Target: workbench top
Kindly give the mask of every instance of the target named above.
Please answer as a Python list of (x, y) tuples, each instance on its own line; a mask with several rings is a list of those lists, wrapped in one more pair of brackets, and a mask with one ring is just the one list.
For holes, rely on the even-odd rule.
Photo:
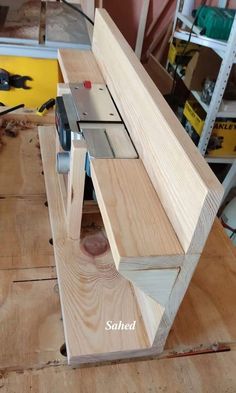
[(234, 312), (236, 293), (236, 278), (235, 249), (224, 233), (220, 223), (216, 220), (189, 288), (179, 311), (168, 339), (164, 353), (158, 359), (78, 369), (69, 368), (66, 364), (66, 357), (59, 352), (64, 342), (63, 328), (53, 252), (53, 248), (49, 242), (51, 234), (42, 169), (37, 129), (33, 127), (22, 130), (16, 138), (3, 137), (4, 144), (0, 153), (0, 212), (1, 216), (0, 287), (0, 299), (1, 303), (0, 316), (1, 325), (0, 334), (0, 387), (2, 392), (58, 392), (89, 392), (133, 392), (236, 392), (235, 360), (236, 316)]

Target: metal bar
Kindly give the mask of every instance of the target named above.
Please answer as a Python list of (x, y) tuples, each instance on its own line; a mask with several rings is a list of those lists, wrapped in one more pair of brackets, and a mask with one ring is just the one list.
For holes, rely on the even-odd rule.
[(173, 38), (176, 27), (177, 20), (177, 16), (180, 11), (180, 6), (182, 2), (182, 0), (178, 0), (177, 2), (175, 14), (174, 19), (172, 32), (172, 36)]
[(106, 131), (105, 129), (91, 129), (83, 128), (82, 130), (87, 146), (88, 151), (91, 158), (114, 158), (114, 153), (111, 148), (111, 147), (107, 138)]
[(222, 8), (226, 8), (228, 5), (228, 0), (218, 0), (218, 7)]
[(180, 19), (184, 24), (185, 25), (190, 29), (192, 29), (192, 31), (196, 34), (200, 34), (201, 30), (200, 28), (194, 25), (193, 27), (194, 18), (193, 20), (193, 18), (182, 14), (178, 12), (177, 15), (177, 19)]
[(223, 182), (222, 184), (225, 190), (223, 199), (222, 204), (228, 194), (231, 189), (232, 188), (236, 186), (236, 159), (235, 159)]
[(0, 112), (0, 116), (2, 116), (6, 115), (6, 114), (21, 108), (24, 107), (24, 104), (19, 104), (19, 105), (9, 108)]
[[(57, 59), (57, 52), (60, 47), (60, 45), (57, 47), (47, 47), (43, 45), (34, 46), (30, 45), (17, 45), (1, 44), (0, 42), (0, 55), (26, 57), (38, 58), (53, 59)], [(91, 49), (86, 46), (81, 45), (77, 45), (76, 49), (77, 48), (78, 48), (82, 50), (87, 50)], [(73, 48), (73, 45), (71, 46), (68, 45), (68, 47)]]
[(215, 163), (230, 164), (234, 163), (235, 160), (236, 162), (236, 157), (234, 156), (225, 156), (219, 157), (221, 156), (217, 157), (205, 156), (206, 161), (209, 163)]
[[(174, 34), (176, 27), (177, 19), (177, 15), (180, 10), (180, 6), (183, 1), (184, 0), (178, 0), (177, 2), (175, 14), (173, 24), (171, 39), (170, 43), (172, 43), (173, 42)], [(164, 67), (168, 70), (169, 65), (169, 61), (167, 57), (166, 66)]]
[(91, 84), (90, 88), (85, 88), (83, 84), (77, 84), (69, 84), (70, 90), (73, 98), (79, 121), (89, 123), (93, 122), (98, 123), (98, 122), (103, 123), (107, 122), (114, 123), (121, 123), (122, 121), (113, 101), (105, 84)]
[[(220, 52), (227, 50), (227, 43), (224, 42), (224, 41), (212, 39), (204, 36), (199, 37), (198, 35), (192, 34), (190, 41), (193, 43), (207, 47), (217, 51), (222, 51)], [(181, 31), (178, 31), (174, 32), (174, 37), (179, 39), (182, 40), (188, 41), (189, 37), (189, 33), (187, 32)]]

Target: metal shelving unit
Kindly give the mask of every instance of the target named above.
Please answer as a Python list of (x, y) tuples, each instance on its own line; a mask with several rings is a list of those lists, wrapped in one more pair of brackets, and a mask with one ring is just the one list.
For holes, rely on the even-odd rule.
[[(188, 42), (190, 33), (185, 30), (180, 29), (176, 29), (179, 19), (188, 29), (192, 28), (192, 32), (190, 42), (213, 49), (222, 59), (221, 65), (213, 93), (211, 101), (209, 105), (203, 103), (200, 97), (200, 93), (196, 91), (190, 91), (206, 112), (206, 118), (199, 142), (198, 147), (202, 155), (205, 155), (214, 124), (217, 117), (232, 118), (236, 118), (236, 100), (235, 103), (235, 110), (231, 108), (225, 110), (224, 107), (227, 106), (222, 99), (228, 80), (232, 66), (236, 61), (236, 15), (234, 20), (229, 38), (227, 42), (206, 37), (200, 35), (200, 30), (197, 26), (193, 26), (193, 18), (183, 14), (184, 5), (187, 0), (178, 0), (175, 14), (172, 38), (177, 38)], [(208, 162), (223, 163), (232, 164), (230, 169), (223, 184), (228, 191), (229, 186), (236, 186), (236, 157), (206, 157)], [(227, 1), (219, 0), (217, 5), (220, 7), (224, 7), (227, 5)]]

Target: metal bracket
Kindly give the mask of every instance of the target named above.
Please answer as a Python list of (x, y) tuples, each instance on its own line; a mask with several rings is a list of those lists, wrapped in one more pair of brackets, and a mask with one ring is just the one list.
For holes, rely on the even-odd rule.
[(94, 123), (122, 123), (122, 120), (112, 99), (106, 85), (102, 84), (93, 84), (89, 81), (85, 81), (84, 83), (76, 84), (69, 84), (70, 89), (73, 99), (79, 122)]
[[(78, 84), (70, 84), (70, 88), (71, 94), (66, 94), (56, 98), (56, 121), (60, 142), (63, 149), (69, 153), (72, 141), (85, 139), (88, 151), (86, 159), (86, 172), (90, 176), (90, 160), (94, 158), (112, 159), (117, 158), (137, 158), (138, 156), (123, 122), (106, 86), (102, 84), (92, 84), (88, 81)], [(58, 173), (65, 173), (69, 171), (69, 165), (66, 161), (71, 159), (69, 154), (58, 153), (57, 161)], [(126, 148), (124, 152), (120, 150), (118, 141), (126, 145)]]

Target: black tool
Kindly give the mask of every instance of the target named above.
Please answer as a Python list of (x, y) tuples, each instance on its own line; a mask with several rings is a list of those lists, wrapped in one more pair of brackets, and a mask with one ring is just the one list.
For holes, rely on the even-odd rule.
[(43, 116), (46, 112), (48, 110), (54, 106), (55, 104), (55, 100), (54, 98), (50, 98), (50, 99), (41, 105), (37, 110), (37, 114)]
[(56, 97), (55, 117), (57, 129), (61, 146), (66, 151), (70, 151), (71, 145), (71, 131), (70, 127), (69, 122), (64, 104), (63, 98), (61, 97)]
[(32, 88), (28, 86), (26, 84), (27, 81), (32, 81), (32, 78), (29, 76), (22, 76), (17, 74), (13, 75), (12, 75), (7, 71), (3, 69), (0, 69), (0, 90), (8, 91), (12, 87), (17, 88), (21, 88), (27, 90)]
[(24, 104), (19, 104), (19, 105), (9, 108), (8, 108), (5, 110), (1, 112), (0, 111), (0, 116), (2, 116), (6, 114), (21, 108), (24, 107)]
[(6, 90), (4, 91), (10, 90), (10, 88), (9, 77), (10, 77), (8, 72), (6, 70), (2, 69), (0, 69), (0, 90)]
[(21, 88), (27, 90), (31, 89), (31, 87), (27, 86), (26, 83), (28, 81), (32, 81), (32, 78), (28, 76), (13, 75), (9, 77), (10, 85), (11, 86), (17, 88)]

